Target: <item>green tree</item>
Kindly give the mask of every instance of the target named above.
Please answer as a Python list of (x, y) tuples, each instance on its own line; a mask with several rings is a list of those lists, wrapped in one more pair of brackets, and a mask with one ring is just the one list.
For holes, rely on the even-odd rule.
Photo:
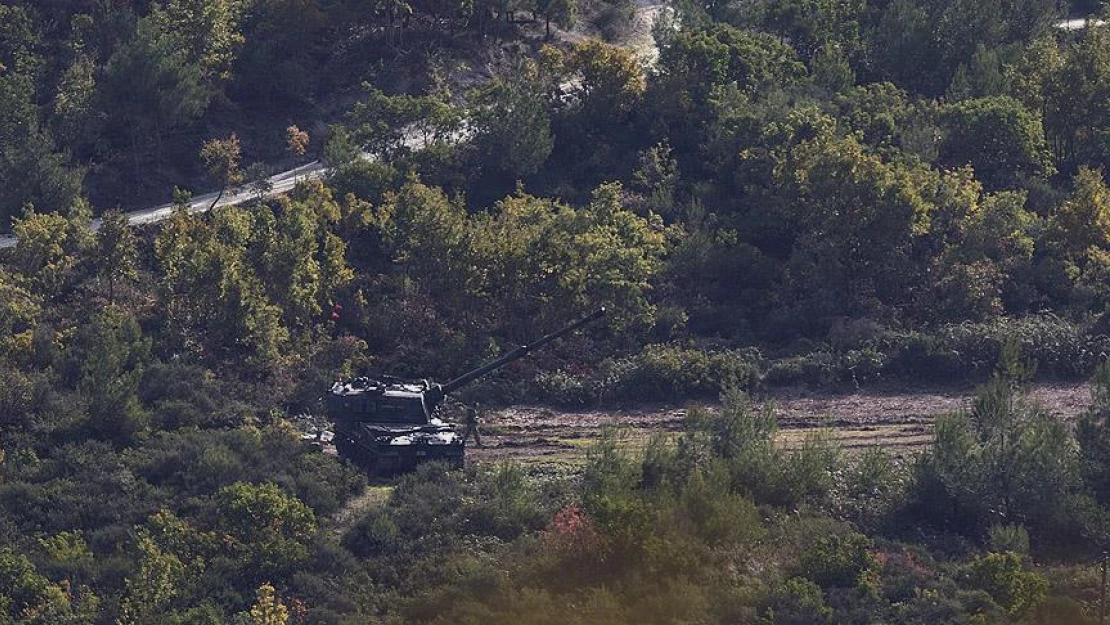
[(838, 95), (835, 100), (840, 116), (839, 121), (848, 132), (861, 133), (864, 144), (885, 148), (902, 145), (902, 133), (910, 124), (915, 112), (914, 107), (907, 93), (892, 83), (887, 82), (859, 86)]
[(578, 4), (577, 0), (539, 0), (536, 8), (539, 13), (544, 16), (545, 28), (545, 38), (551, 39), (551, 25), (554, 23), (561, 28), (567, 29), (573, 26), (578, 10)]
[(287, 140), (287, 150), (289, 154), (295, 158), (299, 158), (305, 155), (309, 142), (309, 134), (305, 131), (300, 130), (296, 125), (292, 125), (286, 128)]
[(1083, 262), (1084, 257), (1106, 250), (1110, 250), (1110, 192), (1100, 171), (1082, 167), (1073, 182), (1074, 190), (1070, 197), (1057, 208), (1051, 219), (1051, 223), (1061, 247), (1060, 251), (1064, 258), (1078, 264)]
[(873, 61), (880, 78), (891, 82), (909, 91), (917, 92), (936, 93), (948, 86), (949, 81), (938, 58), (941, 54), (941, 46), (933, 39), (934, 21), (928, 9), (928, 5), (910, 0), (892, 0), (883, 7), (877, 25), (872, 32), (870, 48), (874, 57)]
[(63, 144), (72, 146), (93, 139), (101, 128), (100, 120), (95, 117), (95, 98), (97, 90), (97, 74), (99, 69), (93, 59), (87, 54), (80, 54), (63, 73), (53, 103), (51, 126)]
[(988, 191), (1017, 187), (1034, 178), (1046, 178), (1054, 173), (1052, 160), (1039, 119), (1028, 111), (1021, 103), (1008, 97), (994, 97), (960, 102), (943, 109), (942, 116), (946, 136), (940, 147), (940, 159), (943, 164), (953, 167), (970, 164)]
[(705, 103), (713, 89), (735, 80), (741, 90), (749, 93), (796, 84), (805, 74), (805, 69), (794, 50), (771, 35), (741, 30), (722, 23), (707, 29), (686, 29), (665, 41), (660, 50), (656, 80), (659, 88), (674, 98), (686, 91), (685, 98), (694, 104)]
[(0, 6), (0, 66), (18, 74), (33, 78), (47, 61), (42, 55), (42, 35), (43, 25), (32, 8), (9, 2)]
[(388, 156), (398, 154), (407, 148), (406, 139), (411, 125), (418, 121), (421, 115), (419, 99), (404, 94), (391, 96), (372, 86), (365, 82), (363, 86), (367, 96), (355, 105), (348, 114), (348, 119), (354, 131), (353, 136), (360, 146), (373, 153)]
[(660, 46), (660, 51), (648, 93), (648, 101), (659, 121), (668, 131), (669, 140), (678, 153), (699, 154), (702, 145), (711, 144), (714, 136), (706, 130), (714, 128), (713, 121), (723, 109), (730, 112), (747, 113), (751, 105), (721, 106), (722, 102), (730, 96), (750, 102), (753, 96), (791, 87), (800, 83), (807, 73), (795, 50), (771, 34), (742, 30), (722, 23), (706, 28), (686, 28), (665, 39)]
[(876, 558), (872, 552), (873, 544), (865, 535), (852, 533), (847, 535), (835, 535), (819, 538), (813, 546), (805, 552), (798, 567), (803, 576), (823, 588), (853, 588), (862, 583), (877, 565)]
[(959, 65), (947, 91), (947, 98), (954, 102), (974, 98), (985, 98), (1002, 95), (1012, 92), (1008, 82), (1009, 77), (1005, 71), (1003, 62), (998, 50), (988, 49), (980, 46), (970, 60)]
[[(260, 274), (276, 304), (282, 308), (287, 325), (297, 328), (307, 324), (320, 313), (325, 297), (321, 263), (318, 252), (320, 248), (318, 217), (307, 202), (282, 198), (276, 220), (270, 211), (260, 211), (255, 228), (265, 248), (260, 251)], [(268, 230), (271, 234), (264, 234)]]
[(1023, 192), (1004, 192), (983, 197), (981, 201), (969, 203), (968, 209), (951, 230), (944, 250), (935, 261), (930, 297), (923, 306), (934, 319), (956, 322), (967, 320), (983, 320), (996, 317), (1007, 309), (1020, 310), (1029, 305), (1031, 286), (1019, 277), (1028, 275), (1032, 265), (1036, 244), (1035, 239), (1044, 223), (1025, 207), (1027, 195)]
[(266, 370), (283, 361), (282, 348), (289, 337), (288, 331), (281, 323), (282, 311), (267, 296), (265, 287), (247, 253), (254, 236), (254, 220), (248, 211), (235, 207), (226, 207), (215, 212), (210, 223), (181, 209), (168, 220), (155, 240), (154, 249), (161, 273), (160, 292), (166, 307), (166, 321), (172, 337), (179, 341), (179, 347), (216, 360), (242, 356), (257, 370)]
[(1097, 371), (1094, 377), (1091, 390), (1092, 398), (1091, 407), (1080, 416), (1076, 429), (1076, 437), (1079, 443), (1081, 455), (1081, 467), (1084, 480), (1094, 497), (1104, 506), (1110, 504), (1110, 366), (1103, 364)]
[(1010, 86), (1010, 95), (1019, 100), (1030, 110), (1044, 117), (1046, 113), (1046, 92), (1053, 77), (1062, 70), (1065, 60), (1061, 47), (1054, 37), (1046, 36), (1037, 39), (1024, 48), (1020, 57), (1013, 62), (1005, 66), (1006, 79)]
[(249, 613), (251, 625), (286, 625), (288, 618), (288, 610), (277, 595), (273, 586), (267, 583), (258, 588), (256, 596), (256, 602), (251, 608)]
[(633, 189), (645, 196), (650, 210), (655, 213), (668, 219), (673, 218), (676, 212), (675, 197), (680, 177), (672, 151), (668, 143), (662, 142), (642, 151), (639, 156), (637, 169), (633, 173)]
[(166, 133), (191, 123), (207, 109), (212, 94), (203, 83), (203, 69), (190, 59), (179, 38), (165, 29), (158, 19), (150, 16), (139, 20), (133, 37), (119, 47), (109, 59), (104, 69), (104, 79), (100, 84), (100, 108), (107, 116), (114, 133), (129, 140), (136, 179), (142, 175), (142, 157), (153, 142), (154, 163), (161, 163), (163, 137)]
[(1053, 258), (1062, 264), (1062, 273), (1058, 279), (1062, 284), (1057, 286), (1059, 290), (1080, 302), (1093, 297), (1095, 301), (1105, 301), (1110, 295), (1106, 288), (1106, 279), (1110, 274), (1110, 192), (1100, 171), (1081, 167), (1074, 179), (1074, 190), (1048, 219), (1047, 242), (1053, 253)]
[[(290, 111), (307, 104), (317, 92), (323, 74), (318, 71), (316, 54), (331, 43), (327, 37), (333, 27), (355, 22), (355, 2), (330, 3), (319, 0), (267, 0), (260, 2), (241, 3), (242, 17), (238, 20), (244, 44), (224, 48), (232, 53), (234, 74), (228, 88), (232, 94), (249, 94), (252, 104), (265, 110)], [(283, 80), (272, 80), (273, 75), (281, 75)]]
[(592, 123), (603, 125), (618, 122), (638, 106), (645, 93), (646, 83), (642, 69), (634, 55), (623, 48), (592, 40), (575, 46), (565, 62), (566, 71), (580, 78), (579, 86), (584, 114)]
[(120, 616), (116, 625), (154, 625), (161, 622), (168, 612), (173, 600), (180, 595), (182, 586), (186, 581), (187, 568), (175, 555), (160, 548), (148, 532), (140, 531), (138, 542), (140, 555), (139, 570), (126, 579), (126, 591), (120, 606)]
[(943, 83), (937, 86), (942, 90), (946, 87), (960, 64), (973, 58), (978, 49), (994, 50), (1008, 39), (1009, 34), (1003, 0), (945, 0), (932, 6), (936, 44), (940, 52), (939, 63), (941, 67)]
[(118, 210), (105, 212), (102, 216), (100, 226), (96, 233), (96, 242), (93, 257), (93, 263), (102, 286), (106, 287), (109, 306), (114, 304), (117, 285), (125, 281), (135, 281), (138, 276), (138, 255), (136, 239), (125, 214)]
[(476, 131), (474, 141), (480, 151), (482, 162), (513, 177), (529, 175), (539, 171), (550, 155), (554, 146), (549, 107), (540, 82), (535, 79), (535, 67), (525, 66), (518, 76), (497, 78), (477, 91), (474, 98), (470, 115)]
[(1062, 170), (1070, 173), (1085, 164), (1096, 166), (1103, 164), (1110, 142), (1110, 136), (1106, 129), (1110, 120), (1110, 28), (1095, 27), (1087, 30), (1078, 41), (1066, 49), (1062, 66), (1058, 70), (1049, 72), (1043, 89), (1045, 130)]
[(642, 218), (623, 206), (621, 185), (613, 183), (595, 189), (591, 203), (577, 209), (524, 194), (509, 197), (498, 203), (496, 212), (475, 218), (469, 233), (471, 279), (467, 292), (481, 300), (497, 302), (498, 308), (516, 311), (519, 318), (544, 318), (565, 319), (588, 306), (609, 305), (615, 312), (617, 327), (649, 327), (654, 318), (654, 308), (648, 298), (652, 277), (661, 266), (660, 260), (665, 248), (665, 237), (659, 221)]
[(309, 557), (308, 542), (317, 528), (314, 512), (296, 497), (284, 493), (274, 484), (251, 484), (239, 482), (220, 489), (214, 499), (219, 522), (218, 528), (230, 537), (235, 549), (239, 550), (246, 566), (263, 575), (286, 572)]
[(32, 341), (42, 313), (42, 298), (34, 295), (20, 284), (7, 270), (0, 269), (0, 337), (0, 353), (17, 361), (24, 359), (30, 354)]
[(146, 416), (136, 394), (143, 371), (149, 360), (151, 341), (144, 337), (136, 321), (129, 315), (117, 309), (108, 308), (95, 316), (79, 330), (68, 350), (71, 359), (70, 370), (77, 388), (89, 401), (90, 429), (94, 436), (127, 443), (146, 426)]
[(410, 180), (396, 193), (389, 193), (372, 218), (392, 258), (401, 265), (406, 276), (419, 282), (448, 299), (458, 294), (467, 281), (468, 270), (462, 254), (457, 253), (463, 248), (467, 220), (465, 207), (448, 199), (441, 189), (429, 187), (416, 180)]
[(367, 92), (367, 97), (356, 104), (348, 114), (348, 118), (353, 128), (353, 137), (365, 150), (385, 156), (393, 156), (435, 147), (453, 146), (458, 140), (462, 122), (462, 111), (450, 102), (450, 93), (446, 90), (426, 96), (388, 95), (366, 83), (362, 86)]
[(237, 135), (233, 133), (226, 139), (211, 139), (205, 142), (200, 153), (200, 159), (204, 164), (210, 176), (220, 184), (219, 192), (209, 207), (209, 211), (217, 205), (226, 191), (242, 183), (245, 179), (245, 175), (241, 168), (241, 146)]
[(90, 245), (91, 233), (89, 229), (88, 208), (85, 203), (79, 203), (72, 208), (69, 217), (58, 214), (39, 214), (28, 212), (14, 223), (13, 231), (18, 240), (15, 250), (15, 266), (24, 284), (34, 292), (48, 298), (57, 297), (75, 284), (79, 277), (81, 264)]
[(914, 271), (913, 243), (923, 239), (933, 226), (933, 207), (906, 169), (865, 150), (854, 137), (837, 138), (832, 121), (810, 110), (793, 112), (780, 130), (788, 138), (774, 157), (775, 182), (782, 190), (784, 219), (795, 225), (796, 238), (792, 242), (784, 280), (784, 295), (797, 303), (810, 324), (827, 315), (864, 313), (873, 306), (891, 305), (908, 297), (908, 276)]
[(48, 537), (40, 538), (38, 542), (48, 556), (51, 569), (64, 573), (66, 579), (74, 583), (90, 578), (95, 566), (95, 556), (84, 537), (80, 531), (63, 531)]
[(827, 45), (819, 50), (811, 59), (809, 67), (814, 83), (833, 93), (841, 93), (853, 87), (856, 82), (856, 75), (844, 53), (838, 47)]
[(243, 44), (244, 38), (239, 29), (239, 22), (254, 0), (168, 0), (163, 7), (156, 4), (151, 16), (162, 30), (181, 41), (189, 63), (195, 64), (201, 68), (206, 81), (225, 80), (229, 78), (238, 47)]
[(99, 599), (86, 590), (71, 595), (63, 584), (55, 584), (38, 573), (32, 563), (24, 556), (6, 548), (0, 551), (0, 618), (14, 625), (92, 625), (96, 616)]
[(1018, 359), (1018, 343), (1008, 343), (1003, 348), (997, 372), (980, 391), (970, 413), (957, 413), (937, 420), (935, 444), (920, 459), (916, 468), (916, 497), (921, 513), (953, 528), (978, 536), (997, 523), (1021, 524), (1029, 528), (1031, 536), (1044, 541), (1064, 540), (1064, 536), (1086, 531), (1082, 524), (1087, 521), (1075, 513), (1082, 508), (1078, 446), (1063, 423), (1030, 399), (1023, 389), (1031, 374), (1031, 367)]
[(31, 78), (7, 70), (0, 63), (0, 176), (5, 182), (0, 188), (0, 227), (7, 227), (9, 220), (29, 206), (40, 212), (64, 212), (77, 202), (84, 172), (71, 166), (65, 154), (58, 152), (50, 134), (40, 126), (38, 109), (34, 104), (34, 87)]
[(1047, 599), (1049, 591), (1049, 582), (1038, 572), (1025, 569), (1021, 555), (1013, 552), (991, 553), (975, 558), (963, 568), (963, 574), (969, 587), (986, 591), (1008, 611), (1011, 616), (1018, 617), (1031, 613)]
[(863, 45), (859, 20), (866, 16), (865, 3), (859, 0), (839, 2), (828, 0), (789, 0), (785, 2), (764, 2), (762, 8), (762, 23), (769, 30), (785, 36), (803, 59), (810, 60), (823, 48), (830, 47), (838, 49), (848, 58), (855, 58), (863, 52)]
[(397, 24), (398, 20), (404, 20), (407, 24), (407, 20), (413, 11), (412, 5), (406, 0), (372, 0), (373, 13), (378, 16), (384, 16), (386, 20), (387, 37), (390, 45), (396, 44), (398, 37), (398, 31)]
[[(869, 33), (873, 65), (883, 79), (889, 79), (911, 92), (938, 95), (953, 87), (950, 94), (960, 96), (998, 95), (999, 61), (993, 55), (1005, 56), (1010, 44), (1022, 45), (1042, 35), (1047, 35), (1058, 10), (1051, 0), (944, 0), (922, 3), (903, 0), (876, 5), (878, 20)], [(987, 86), (986, 92), (976, 90)]]

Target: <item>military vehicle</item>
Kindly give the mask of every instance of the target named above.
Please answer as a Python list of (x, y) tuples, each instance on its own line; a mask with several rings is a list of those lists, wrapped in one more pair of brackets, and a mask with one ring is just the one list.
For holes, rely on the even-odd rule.
[(521, 358), (533, 351), (603, 316), (606, 309), (601, 309), (533, 342), (516, 348), (493, 360), (440, 385), (424, 380), (415, 381), (386, 376), (375, 379), (363, 377), (334, 384), (327, 398), (327, 413), (333, 424), (333, 442), (339, 455), (352, 461), (374, 474), (390, 474), (411, 470), (422, 461), (443, 460), (461, 468), (464, 461), (465, 443), (452, 426), (441, 419), (439, 413), (448, 394), (505, 365)]

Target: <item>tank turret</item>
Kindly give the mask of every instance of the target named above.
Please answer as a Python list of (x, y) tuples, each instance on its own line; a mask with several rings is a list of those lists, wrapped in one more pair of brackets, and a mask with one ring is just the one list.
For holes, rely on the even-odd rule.
[(373, 473), (388, 473), (409, 470), (424, 460), (445, 460), (459, 466), (464, 463), (465, 445), (452, 426), (438, 418), (437, 413), (448, 394), (603, 316), (606, 310), (602, 308), (533, 342), (516, 348), (497, 358), (442, 384), (432, 383), (426, 380), (412, 381), (386, 376), (376, 379), (364, 377), (334, 384), (327, 398), (327, 412), (334, 425), (334, 443), (340, 455), (362, 465)]

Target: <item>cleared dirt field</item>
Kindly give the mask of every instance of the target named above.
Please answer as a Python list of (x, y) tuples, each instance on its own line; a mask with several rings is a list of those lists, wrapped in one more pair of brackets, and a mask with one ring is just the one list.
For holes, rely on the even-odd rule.
[[(840, 394), (792, 389), (779, 391), (764, 400), (772, 402), (778, 419), (780, 443), (787, 448), (796, 447), (817, 428), (824, 428), (835, 442), (848, 451), (880, 446), (897, 456), (907, 456), (931, 442), (933, 424), (937, 416), (969, 407), (974, 394), (973, 388), (940, 391), (866, 390)], [(468, 445), (467, 455), (470, 462), (487, 462), (508, 459), (530, 462), (577, 462), (583, 459), (589, 446), (606, 428), (616, 428), (624, 445), (635, 447), (657, 432), (678, 432), (687, 411), (683, 406), (651, 406), (632, 409), (563, 411), (545, 407), (515, 406), (483, 414), (482, 432), (484, 448)], [(1090, 405), (1090, 387), (1086, 384), (1037, 384), (1030, 393), (1034, 399), (1065, 420), (1073, 419)], [(710, 411), (719, 408), (714, 404), (707, 404)]]
[[(936, 416), (970, 407), (975, 388), (936, 391), (912, 391), (892, 389), (875, 389), (839, 394), (799, 389), (780, 390), (765, 400), (772, 402), (779, 422), (779, 443), (787, 449), (799, 447), (807, 436), (822, 428), (836, 444), (849, 453), (880, 446), (896, 457), (906, 458), (931, 443)], [(565, 411), (546, 407), (516, 406), (484, 413), (481, 428), (484, 448), (468, 444), (467, 463), (486, 463), (510, 460), (537, 465), (582, 463), (591, 445), (609, 428), (615, 428), (621, 445), (632, 450), (643, 445), (655, 432), (678, 434), (687, 410), (682, 406), (644, 406), (633, 409)], [(1072, 420), (1090, 405), (1089, 384), (1040, 384), (1033, 387), (1031, 397), (1064, 420)], [(383, 504), (392, 492), (391, 481), (378, 481), (327, 521), (329, 531), (339, 537), (370, 509)], [(712, 411), (720, 408), (716, 404), (704, 405)], [(329, 445), (328, 453), (336, 453)]]

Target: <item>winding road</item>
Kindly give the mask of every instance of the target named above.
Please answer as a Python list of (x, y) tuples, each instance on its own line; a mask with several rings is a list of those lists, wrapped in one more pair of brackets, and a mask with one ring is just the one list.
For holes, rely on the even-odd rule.
[[(223, 196), (216, 202), (221, 192), (215, 191), (192, 197), (189, 207), (190, 213), (201, 213), (213, 208), (240, 204), (259, 197), (258, 186), (267, 188), (261, 197), (271, 197), (287, 193), (293, 189), (298, 182), (323, 178), (327, 169), (317, 160), (267, 178), (267, 185), (246, 186), (225, 191)], [(631, 49), (646, 66), (652, 66), (659, 55), (651, 31), (659, 15), (674, 11), (658, 0), (636, 0), (636, 14), (631, 21), (629, 30), (618, 44)], [(166, 219), (173, 213), (175, 205), (171, 202), (148, 208), (127, 212), (128, 222), (133, 226), (156, 223)], [(574, 43), (589, 38), (577, 32), (556, 30), (558, 38)], [(407, 133), (403, 142), (408, 148), (419, 148), (423, 142), (416, 132)], [(14, 248), (18, 239), (12, 234), (0, 234), (0, 249)], [(94, 232), (100, 228), (101, 219), (93, 219), (90, 226)], [(373, 160), (376, 156), (363, 152), (362, 157)]]
[[(326, 170), (318, 160), (275, 175), (268, 178), (267, 190), (263, 195), (269, 197), (286, 193), (292, 190), (299, 181), (322, 178)], [(258, 192), (249, 187), (243, 187), (226, 191), (221, 199), (213, 206), (213, 202), (219, 197), (219, 190), (192, 197), (189, 207), (190, 212), (195, 213), (205, 212), (211, 208), (239, 204), (258, 197)], [(173, 202), (127, 213), (129, 223), (134, 226), (156, 223), (169, 217), (175, 208)], [(0, 249), (11, 248), (17, 244), (17, 238), (13, 235), (0, 235)], [(101, 219), (93, 219), (90, 226), (94, 232), (100, 227)]]
[[(664, 4), (653, 0), (636, 0), (636, 15), (632, 21), (630, 31), (621, 44), (633, 50), (645, 65), (651, 66), (659, 56), (651, 33), (652, 27), (660, 15), (673, 11)], [(323, 178), (327, 169), (318, 161), (313, 161), (296, 168), (273, 175), (267, 179), (267, 189), (262, 197), (271, 197), (289, 192), (301, 181)], [(213, 205), (220, 192), (215, 191), (192, 197), (189, 210), (193, 213), (200, 213), (216, 207), (239, 204), (258, 197), (258, 192), (250, 187), (243, 187), (228, 191)], [(167, 218), (172, 214), (174, 207), (172, 202), (127, 213), (129, 223), (134, 226), (156, 223)], [(1066, 30), (1077, 30), (1093, 25), (1103, 25), (1103, 20), (1073, 19), (1059, 21), (1055, 27)], [(0, 235), (0, 250), (16, 246), (17, 238), (11, 234)], [(587, 38), (577, 33), (562, 31), (557, 36), (568, 41), (579, 41)], [(410, 133), (404, 142), (415, 148), (419, 140)], [(90, 228), (95, 231), (100, 227), (100, 219), (94, 219)], [(363, 158), (375, 158), (365, 152)]]

